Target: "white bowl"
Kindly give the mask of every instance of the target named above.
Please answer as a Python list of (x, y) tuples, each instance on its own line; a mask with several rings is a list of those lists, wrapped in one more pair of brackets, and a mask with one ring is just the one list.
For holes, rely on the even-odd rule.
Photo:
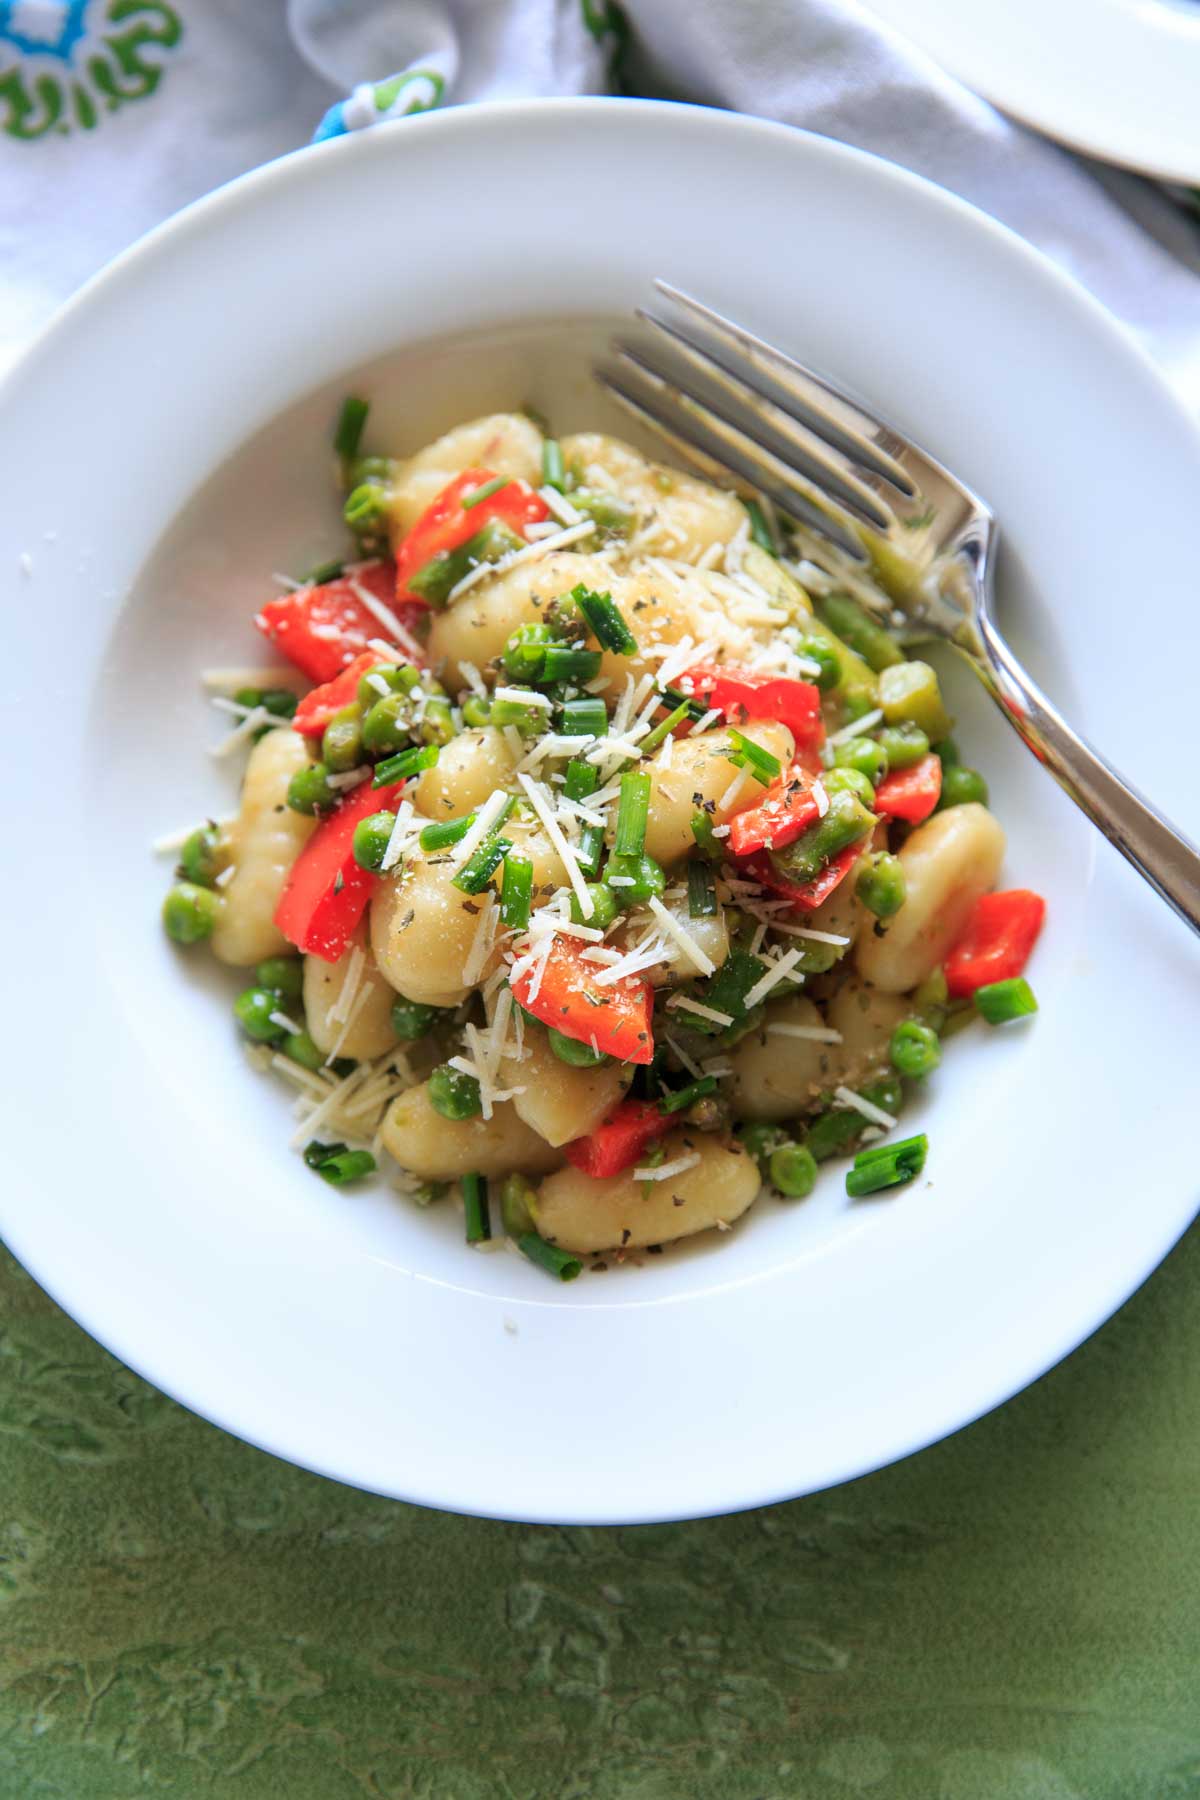
[(518, 1258), (469, 1252), (452, 1206), (420, 1213), (384, 1192), (336, 1194), (288, 1153), (285, 1093), (245, 1068), (227, 1008), (232, 983), (166, 944), (156, 916), (168, 874), (149, 840), (224, 804), (232, 776), (204, 754), (216, 731), (196, 683), (202, 667), (262, 658), (249, 620), (278, 567), (299, 569), (340, 542), (329, 480), (328, 428), (344, 389), (374, 396), (373, 441), (403, 450), (469, 413), (532, 399), (566, 428), (611, 418), (588, 377), (591, 354), (663, 273), (856, 386), (991, 499), (1006, 529), (1001, 616), (1053, 694), (1184, 826), (1199, 824), (1189, 730), (1200, 441), (1148, 365), (1106, 316), (1026, 246), (935, 187), (836, 144), (722, 113), (629, 103), (572, 101), (463, 110), (366, 134), (268, 166), (186, 211), (119, 260), (66, 309), (0, 394), (5, 499), (0, 585), (9, 641), (6, 876), (0, 906), (9, 952), (3, 1229), (17, 1256), (90, 1331), (165, 1391), (248, 1440), (341, 1480), (432, 1505), (524, 1519), (630, 1521), (717, 1512), (817, 1489), (919, 1448), (1010, 1395), (1081, 1341), (1147, 1276), (1195, 1207), (1195, 943), (1085, 825), (962, 674), (950, 672), (961, 740), (987, 773), (1011, 843), (1005, 878), (1046, 892), (1050, 919), (1032, 971), (1044, 1010), (1030, 1028), (964, 1034), (911, 1117), (932, 1141), (926, 1179), (888, 1199), (847, 1203), (836, 1167), (803, 1205), (764, 1198), (729, 1236), (559, 1287)]

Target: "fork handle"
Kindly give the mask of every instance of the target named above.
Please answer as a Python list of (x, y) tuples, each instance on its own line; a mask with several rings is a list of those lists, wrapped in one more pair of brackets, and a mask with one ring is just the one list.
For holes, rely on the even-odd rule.
[(1200, 852), (1069, 726), (1018, 661), (995, 628), (986, 607), (977, 612), (977, 649), (967, 652), (968, 659), (1015, 730), (1083, 812), (1185, 922), (1200, 935)]

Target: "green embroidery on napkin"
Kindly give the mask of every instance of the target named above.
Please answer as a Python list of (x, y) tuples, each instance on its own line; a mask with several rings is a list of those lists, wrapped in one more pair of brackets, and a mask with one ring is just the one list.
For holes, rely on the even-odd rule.
[[(0, 50), (6, 45), (19, 51), (21, 60), (0, 71), (0, 130), (17, 141), (34, 142), (52, 132), (61, 135), (94, 129), (105, 116), (154, 93), (164, 73), (159, 53), (175, 49), (184, 32), (178, 12), (164, 0), (108, 0), (102, 9), (92, 0), (48, 0), (37, 16), (39, 36), (29, 35), (29, 16), (8, 0), (0, 0)], [(90, 27), (93, 8), (100, 15), (97, 30)]]

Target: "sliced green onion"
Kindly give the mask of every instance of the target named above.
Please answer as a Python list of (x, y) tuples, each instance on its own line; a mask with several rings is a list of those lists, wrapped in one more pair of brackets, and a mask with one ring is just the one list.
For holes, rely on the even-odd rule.
[(564, 645), (551, 645), (546, 648), (538, 678), (539, 682), (571, 681), (585, 683), (594, 679), (599, 674), (602, 658), (602, 652)]
[(452, 884), (462, 892), (473, 895), (481, 892), (487, 886), (496, 870), (513, 847), (510, 840), (494, 834), (486, 837), (462, 869), (452, 879)]
[(923, 1133), (892, 1144), (871, 1147), (857, 1154), (853, 1167), (846, 1173), (846, 1192), (851, 1197), (861, 1197), (910, 1180), (920, 1173), (924, 1166), (928, 1147), (927, 1136)]
[(758, 957), (735, 949), (697, 995), (707, 1007), (733, 1018), (733, 1028), (697, 1014), (687, 1014), (688, 1030), (711, 1036), (745, 1025), (748, 1013), (744, 998), (767, 972), (767, 964)]
[(557, 439), (546, 438), (542, 448), (542, 484), (553, 488), (561, 492), (565, 491), (566, 476), (561, 447)]
[(649, 732), (639, 745), (639, 752), (643, 756), (655, 748), (680, 724), (689, 716), (691, 708), (690, 703), (685, 699), (674, 710)]
[(773, 557), (778, 557), (778, 550), (763, 509), (759, 501), (755, 499), (750, 499), (743, 502), (750, 520), (750, 535), (753, 542)]
[(360, 397), (349, 395), (343, 402), (334, 437), (334, 447), (336, 455), (347, 460), (356, 456), (369, 410), (369, 403)]
[(695, 860), (688, 863), (687, 871), (689, 917), (694, 918), (714, 917), (718, 910), (714, 874), (707, 862)]
[(344, 560), (334, 559), (317, 564), (308, 572), (304, 578), (305, 585), (321, 585), (339, 578), (344, 573), (345, 565)]
[(739, 731), (731, 728), (729, 734), (737, 747), (738, 754), (729, 758), (736, 766), (743, 767), (748, 766), (754, 778), (765, 786), (780, 775), (782, 766), (779, 759)]
[(326, 1143), (314, 1139), (310, 1141), (303, 1151), (303, 1159), (308, 1167), (315, 1170), (326, 1160), (347, 1150), (346, 1144), (342, 1142)]
[(510, 484), (512, 477), (499, 474), (473, 490), (461, 499), (460, 503), (463, 510), (470, 510), (483, 502)]
[(342, 1185), (361, 1178), (375, 1171), (377, 1166), (374, 1156), (368, 1151), (344, 1151), (326, 1158), (316, 1165), (316, 1172), (325, 1180), (333, 1185)]
[(487, 1180), (482, 1174), (476, 1172), (464, 1175), (461, 1182), (465, 1212), (465, 1237), (469, 1244), (490, 1240), (491, 1230)]
[(452, 550), (438, 553), (410, 577), (408, 585), (410, 592), (425, 600), (430, 606), (439, 607), (446, 603), (451, 592), (465, 576), (484, 563), (495, 563), (512, 552), (526, 547), (525, 541), (499, 519), (491, 519), (469, 540)]
[(666, 1115), (687, 1110), (695, 1101), (717, 1092), (717, 1077), (710, 1075), (699, 1078), (681, 1090), (664, 1094), (659, 1101), (659, 1110)]
[(681, 690), (673, 686), (668, 686), (663, 689), (664, 698), (668, 699), (677, 704), (683, 704), (687, 706), (689, 715), (693, 720), (699, 720), (710, 710), (704, 702), (683, 694)]
[(524, 736), (539, 736), (546, 728), (549, 716), (544, 708), (532, 703), (526, 704), (502, 696), (492, 702), (490, 723), (499, 729), (512, 725)]
[(562, 736), (581, 736), (586, 735), (600, 737), (608, 733), (608, 715), (603, 699), (597, 695), (566, 701), (560, 711), (559, 730)]
[(378, 788), (415, 775), (436, 766), (439, 756), (439, 747), (435, 745), (408, 748), (376, 765), (373, 787)]
[(620, 794), (614, 844), (614, 854), (618, 856), (640, 856), (644, 849), (652, 780), (648, 774), (637, 771), (629, 771), (622, 775), (620, 782)]
[(509, 854), (505, 860), (501, 894), (501, 921), (505, 928), (523, 930), (527, 927), (530, 919), (533, 881), (533, 867), (531, 862), (523, 856)]
[(975, 992), (974, 1001), (977, 1011), (991, 1025), (998, 1025), (1034, 1014), (1038, 1009), (1037, 1001), (1029, 984), (1022, 976), (980, 986)]
[(344, 503), (343, 514), (345, 522), (355, 534), (361, 537), (379, 534), (387, 519), (389, 510), (387, 490), (376, 482), (365, 482), (352, 490)]
[(450, 847), (465, 837), (477, 818), (477, 813), (473, 811), (466, 816), (453, 820), (436, 822), (422, 828), (419, 837), (420, 849), (427, 851), (435, 851)]
[(595, 792), (599, 782), (599, 772), (596, 766), (581, 758), (574, 758), (567, 766), (565, 771), (564, 792), (567, 799), (580, 800)]
[(527, 1232), (519, 1236), (516, 1240), (519, 1249), (533, 1262), (564, 1281), (573, 1280), (581, 1273), (582, 1264), (578, 1258), (548, 1242), (535, 1233)]
[(594, 635), (604, 648), (622, 655), (635, 655), (639, 649), (638, 643), (610, 593), (596, 593), (579, 583), (572, 591), (572, 597)]
[(704, 855), (714, 861), (722, 860), (724, 855), (720, 840), (716, 839), (711, 818), (705, 811), (698, 809), (692, 813), (691, 828), (694, 840)]
[[(576, 849), (576, 859), (586, 878), (593, 878), (598, 874), (604, 850), (604, 829), (599, 826), (585, 824), (581, 827), (579, 843)], [(566, 766), (564, 793), (569, 800), (582, 800), (594, 792), (599, 784), (599, 770), (582, 758), (575, 758)]]

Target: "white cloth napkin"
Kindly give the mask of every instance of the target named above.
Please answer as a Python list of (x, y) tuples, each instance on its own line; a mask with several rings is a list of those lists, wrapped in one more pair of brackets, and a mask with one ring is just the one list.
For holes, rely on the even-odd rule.
[[(872, 150), (953, 190), (1015, 229), (1079, 279), (1142, 339), (1190, 401), (1200, 408), (1200, 276), (1137, 221), (1090, 166), (1000, 117), (854, 0), (626, 0), (622, 12), (603, 0), (287, 0), (138, 0), (132, 16), (114, 0), (3, 0), (0, 19), (0, 357), (12, 350), (82, 279), (156, 220), (237, 172), (317, 136), (362, 128), (400, 130), (413, 112), (480, 99), (614, 91), (661, 95), (772, 117)], [(114, 71), (107, 83), (96, 74), (97, 60)], [(63, 48), (73, 20), (82, 33)]]

